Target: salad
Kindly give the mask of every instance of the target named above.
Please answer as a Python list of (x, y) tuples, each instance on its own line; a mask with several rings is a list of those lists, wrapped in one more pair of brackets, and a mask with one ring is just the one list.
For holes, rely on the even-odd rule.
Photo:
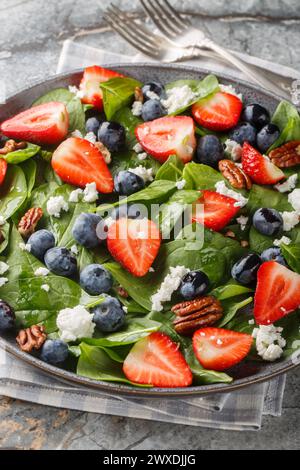
[(164, 84), (150, 78), (147, 84), (99, 66), (85, 68), (79, 85), (51, 90), (33, 103), (32, 107), (2, 122), (0, 128), (0, 334), (14, 335), (21, 350), (38, 357), (43, 361), (96, 380), (120, 382), (137, 387), (187, 387), (193, 384), (230, 383), (249, 361), (267, 362), (281, 360), (295, 353), (300, 344), (300, 119), (297, 108), (283, 100), (272, 114), (259, 103), (246, 103), (232, 85), (222, 85), (213, 74), (197, 80), (184, 79)]

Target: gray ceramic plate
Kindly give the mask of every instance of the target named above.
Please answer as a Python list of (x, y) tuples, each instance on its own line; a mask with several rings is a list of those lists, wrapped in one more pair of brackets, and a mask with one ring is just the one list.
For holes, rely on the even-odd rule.
[[(148, 389), (134, 388), (129, 386), (89, 379), (47, 364), (28, 354), (21, 352), (16, 345), (14, 337), (2, 336), (0, 340), (0, 346), (8, 351), (23, 361), (43, 371), (64, 381), (76, 383), (88, 387), (93, 387), (114, 394), (121, 394), (134, 396), (157, 397), (165, 396), (172, 397), (194, 395), (192, 396), (233, 391), (249, 385), (269, 380), (277, 375), (282, 374), (296, 367), (289, 358), (275, 363), (244, 363), (233, 372), (235, 379), (232, 384), (215, 384), (173, 389), (162, 389), (156, 388)], [(22, 91), (8, 99), (6, 105), (2, 105), (0, 111), (0, 122), (9, 117), (29, 107), (33, 101), (43, 94), (55, 88), (73, 85), (78, 85), (83, 71), (75, 72), (56, 76)], [(158, 66), (149, 64), (129, 65), (123, 64), (119, 66), (109, 66), (116, 70), (144, 82), (157, 79), (165, 83), (178, 79), (189, 78), (196, 79), (206, 75), (211, 72), (201, 68), (173, 65)], [(243, 94), (245, 102), (253, 101), (262, 104), (272, 113), (281, 99), (245, 82), (236, 83), (234, 78), (229, 76), (219, 76), (223, 84), (233, 84), (236, 89)]]

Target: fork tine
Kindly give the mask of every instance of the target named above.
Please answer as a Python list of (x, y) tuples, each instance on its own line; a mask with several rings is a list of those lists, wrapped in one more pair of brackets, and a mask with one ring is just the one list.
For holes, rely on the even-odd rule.
[(150, 17), (153, 22), (162, 33), (166, 36), (170, 38), (176, 38), (178, 31), (174, 30), (173, 26), (170, 27), (167, 21), (163, 18), (157, 14), (157, 10), (155, 6), (152, 4), (151, 0), (145, 1), (147, 0), (141, 0), (141, 3), (148, 16)]
[(166, 10), (167, 10), (174, 20), (174, 22), (176, 17), (176, 21), (180, 24), (182, 28), (186, 29), (192, 24), (188, 17), (184, 19), (186, 20), (183, 20), (181, 14), (170, 4), (168, 0), (164, 0)]
[(177, 33), (183, 32), (188, 27), (185, 23), (181, 18), (179, 20), (179, 15), (167, 1), (165, 0), (159, 1), (161, 0), (152, 0), (155, 5), (156, 5), (157, 11), (161, 13), (161, 15), (164, 15), (164, 22), (167, 18), (168, 22), (168, 25), (173, 27)]

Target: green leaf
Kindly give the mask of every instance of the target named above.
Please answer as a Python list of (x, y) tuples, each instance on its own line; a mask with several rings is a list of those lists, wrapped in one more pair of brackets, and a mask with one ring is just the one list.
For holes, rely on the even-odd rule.
[(0, 244), (0, 253), (1, 253), (5, 250), (8, 245), (9, 241), (10, 227), (10, 225), (7, 221), (4, 225), (0, 226), (0, 232), (3, 238), (4, 238), (2, 242)]
[[(287, 343), (283, 353), (283, 357), (285, 358), (290, 356), (297, 351), (300, 347), (300, 312), (298, 309), (297, 311), (288, 315), (275, 324), (282, 327), (283, 329), (282, 335), (285, 339)], [(299, 354), (297, 354), (298, 358), (299, 360)]]
[(280, 248), (283, 255), (287, 263), (291, 269), (299, 274), (300, 274), (300, 245), (298, 244), (291, 244), (289, 245), (281, 244)]
[(37, 171), (37, 163), (33, 160), (28, 160), (23, 162), (20, 166), (22, 169), (25, 175), (27, 186), (27, 196), (30, 197), (30, 196), (35, 184)]
[(197, 190), (201, 189), (206, 190), (215, 190), (215, 184), (220, 181), (224, 180), (225, 181), (220, 172), (207, 165), (199, 164), (192, 162), (185, 165), (183, 172), (183, 178), (186, 182), (185, 189), (192, 189)]
[(134, 79), (125, 77), (117, 77), (100, 84), (101, 89), (103, 94), (103, 101), (104, 111), (107, 119), (110, 121), (118, 110), (125, 107), (129, 105), (132, 100), (134, 96), (135, 88), (141, 86), (140, 82)]
[[(263, 251), (273, 246), (274, 241), (278, 236), (271, 237), (264, 235), (260, 233), (252, 226), (249, 233), (249, 237), (250, 249), (260, 254)], [(294, 243), (300, 243), (300, 227), (296, 227), (288, 232), (288, 236), (292, 241)]]
[(219, 321), (217, 325), (219, 328), (223, 327), (229, 323), (241, 309), (252, 303), (253, 299), (253, 297), (247, 297), (247, 298), (237, 302), (237, 301), (232, 299), (224, 300), (222, 304), (224, 310), (224, 314), (220, 321)]
[(192, 346), (189, 346), (184, 352), (185, 358), (190, 367), (193, 374), (193, 383), (196, 385), (200, 385), (218, 383), (231, 383), (233, 379), (226, 373), (209, 370), (204, 369), (196, 358), (194, 354)]
[(6, 220), (12, 216), (23, 204), (27, 197), (27, 188), (26, 179), (23, 170), (19, 166), (13, 165), (9, 165), (7, 171), (4, 183), (0, 186), (0, 213)]
[(287, 101), (282, 101), (278, 106), (272, 118), (272, 123), (278, 126), (281, 132), (280, 136), (270, 148), (268, 152), (272, 150), (289, 141), (296, 140), (300, 140), (300, 117), (298, 111), (294, 105)]
[(131, 150), (137, 142), (134, 131), (138, 125), (143, 123), (142, 119), (133, 115), (129, 107), (123, 107), (116, 111), (113, 117), (114, 121), (119, 123), (125, 128), (126, 136), (126, 144)]
[(277, 191), (258, 185), (253, 185), (249, 193), (249, 199), (247, 204), (247, 208), (252, 214), (258, 209), (262, 207), (274, 208), (281, 212), (286, 211), (292, 211), (293, 209), (288, 200), (286, 195)]
[(177, 182), (183, 178), (183, 170), (185, 166), (181, 159), (176, 155), (171, 155), (168, 159), (159, 169), (156, 174), (155, 180), (166, 180), (173, 181)]
[(251, 289), (245, 286), (239, 284), (235, 281), (231, 279), (228, 283), (222, 286), (220, 286), (211, 291), (210, 294), (212, 295), (221, 301), (226, 300), (230, 298), (235, 297), (252, 292), (253, 292), (253, 289)]
[(17, 150), (13, 152), (9, 152), (9, 153), (2, 157), (3, 158), (10, 164), (18, 164), (27, 160), (31, 158), (37, 154), (40, 150), (40, 147), (37, 145), (29, 143), (27, 143), (27, 147), (26, 148)]

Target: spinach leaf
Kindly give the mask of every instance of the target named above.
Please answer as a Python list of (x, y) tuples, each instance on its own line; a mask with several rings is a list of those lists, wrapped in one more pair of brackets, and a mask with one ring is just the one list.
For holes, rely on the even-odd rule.
[(126, 144), (131, 150), (137, 142), (135, 135), (135, 129), (138, 125), (143, 123), (142, 119), (133, 115), (129, 107), (123, 107), (116, 111), (113, 117), (114, 121), (119, 123), (125, 128), (126, 136)]
[(294, 140), (300, 140), (300, 117), (298, 111), (294, 105), (287, 101), (282, 101), (278, 106), (272, 118), (272, 123), (278, 126), (281, 132), (281, 134), (274, 144), (270, 147), (269, 151), (289, 141)]
[(23, 170), (19, 166), (13, 165), (9, 165), (7, 171), (5, 179), (3, 183), (0, 188), (0, 213), (6, 220), (12, 216), (23, 204), (27, 197), (27, 188), (26, 179)]
[(233, 379), (227, 374), (223, 372), (219, 372), (211, 370), (207, 370), (203, 368), (196, 358), (194, 354), (192, 346), (189, 346), (184, 352), (185, 358), (190, 367), (193, 374), (193, 383), (196, 385), (200, 385), (218, 383), (231, 383)]
[(223, 327), (229, 323), (235, 316), (239, 311), (240, 310), (248, 305), (253, 301), (253, 297), (248, 297), (245, 299), (238, 301), (236, 299), (232, 299), (224, 300), (222, 304), (224, 310), (224, 314), (222, 318), (220, 320), (217, 325), (219, 328)]
[(129, 105), (132, 100), (134, 96), (134, 92), (136, 87), (140, 87), (141, 83), (133, 78), (123, 77), (117, 77), (100, 84), (101, 89), (103, 94), (103, 101), (104, 111), (107, 119), (110, 121), (118, 110), (125, 107)]
[(155, 180), (166, 180), (173, 181), (177, 182), (183, 178), (183, 170), (185, 166), (181, 159), (176, 155), (171, 155), (168, 159), (159, 169), (156, 174)]
[(212, 295), (221, 301), (225, 300), (245, 294), (252, 292), (253, 292), (253, 289), (251, 289), (245, 286), (239, 284), (235, 281), (232, 278), (228, 283), (222, 286), (220, 286), (211, 291), (210, 294)]
[(20, 165), (25, 175), (27, 186), (27, 197), (30, 197), (32, 191), (34, 187), (36, 181), (37, 167), (37, 163), (33, 160), (28, 160), (26, 161), (25, 161)]
[[(260, 233), (253, 227), (251, 227), (249, 234), (250, 249), (258, 253), (260, 253), (266, 249), (272, 247), (274, 240), (279, 237), (275, 237), (277, 236), (272, 237), (266, 236)], [(296, 227), (288, 232), (288, 236), (292, 241), (294, 243), (300, 243), (300, 227)]]
[(0, 244), (0, 253), (1, 253), (5, 250), (8, 245), (9, 241), (10, 227), (10, 225), (7, 221), (4, 225), (0, 226), (0, 234), (3, 238), (3, 240)]
[(283, 255), (287, 263), (292, 270), (300, 274), (300, 245), (298, 244), (291, 244), (289, 245), (281, 244), (280, 248)]
[(215, 184), (220, 181), (224, 180), (225, 181), (221, 173), (207, 165), (199, 164), (192, 162), (185, 165), (183, 172), (183, 177), (186, 182), (185, 189), (191, 189), (198, 190), (203, 189), (215, 190)]
[(3, 157), (9, 164), (18, 164), (27, 160), (31, 158), (35, 155), (40, 151), (40, 147), (37, 145), (29, 143), (27, 143), (27, 147), (26, 148), (17, 150), (9, 153)]
[(293, 209), (288, 200), (286, 195), (277, 191), (258, 185), (253, 185), (249, 193), (249, 199), (247, 204), (247, 208), (252, 214), (258, 209), (262, 207), (274, 208), (281, 212), (286, 211), (292, 211)]
[[(287, 343), (283, 353), (283, 357), (288, 357), (295, 353), (300, 347), (300, 312), (298, 309), (297, 311), (285, 317), (278, 322), (278, 326), (281, 326), (283, 329), (282, 335), (285, 339)], [(297, 354), (297, 355), (299, 359), (299, 354)]]

